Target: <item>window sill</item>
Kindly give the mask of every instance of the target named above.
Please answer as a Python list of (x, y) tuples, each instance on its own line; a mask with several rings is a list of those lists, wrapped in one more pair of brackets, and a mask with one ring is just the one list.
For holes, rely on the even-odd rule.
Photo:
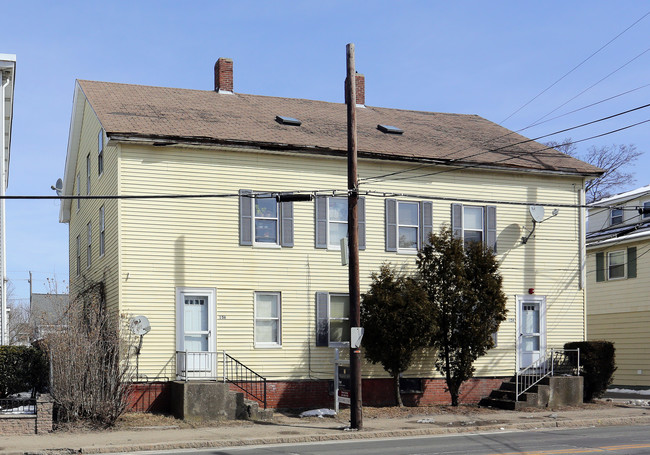
[(397, 254), (410, 255), (417, 255), (418, 251), (419, 250), (403, 249), (398, 249), (397, 252)]
[(252, 246), (255, 248), (277, 249), (283, 248), (282, 247), (282, 246), (278, 244), (266, 243), (254, 243)]
[(283, 345), (279, 344), (255, 344), (255, 349), (281, 349)]

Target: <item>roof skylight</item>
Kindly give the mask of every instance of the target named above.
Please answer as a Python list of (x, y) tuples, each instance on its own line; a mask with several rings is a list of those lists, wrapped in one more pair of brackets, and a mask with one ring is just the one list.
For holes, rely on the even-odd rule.
[(389, 134), (395, 134), (399, 135), (403, 134), (403, 130), (395, 126), (379, 124), (378, 126), (377, 124), (377, 128), (384, 133)]
[(282, 116), (278, 115), (277, 117), (276, 115), (276, 121), (281, 124), (296, 126), (300, 126), (302, 122), (298, 119), (286, 116)]

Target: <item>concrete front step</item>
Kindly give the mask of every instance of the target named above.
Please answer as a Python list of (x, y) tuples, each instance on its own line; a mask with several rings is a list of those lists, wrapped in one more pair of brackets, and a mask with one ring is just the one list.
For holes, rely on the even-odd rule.
[(545, 378), (520, 396), (518, 402), (516, 399), (516, 383), (514, 377), (507, 381), (504, 381), (499, 388), (492, 391), (488, 397), (484, 398), (480, 401), (479, 405), (493, 407), (508, 410), (516, 410), (527, 407), (541, 407), (582, 404), (583, 377), (571, 377), (555, 376)]

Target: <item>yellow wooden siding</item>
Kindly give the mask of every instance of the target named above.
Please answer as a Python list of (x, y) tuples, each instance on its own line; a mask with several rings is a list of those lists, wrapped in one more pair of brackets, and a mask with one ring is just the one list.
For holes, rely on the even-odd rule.
[[(264, 376), (271, 378), (331, 378), (333, 349), (315, 346), (315, 292), (347, 292), (347, 268), (340, 265), (340, 252), (314, 249), (314, 203), (294, 203), (294, 248), (266, 248), (239, 246), (238, 197), (197, 199), (120, 200), (121, 313), (145, 314), (154, 327), (144, 340), (139, 370), (148, 375), (173, 377), (173, 358), (176, 345), (176, 287), (217, 288), (217, 350), (225, 350)], [(559, 346), (567, 341), (583, 339), (584, 304), (583, 291), (578, 288), (578, 210), (561, 208), (559, 215), (540, 225), (526, 246), (519, 239), (533, 227), (526, 206), (497, 205), (499, 255), (509, 307), (508, 319), (499, 330), (499, 346), (477, 362), (476, 376), (510, 375), (515, 367), (515, 296), (535, 287), (535, 294), (547, 296), (548, 346)], [(346, 165), (344, 159), (312, 156), (276, 155), (246, 151), (140, 147), (122, 145), (120, 165), (120, 191), (125, 194), (237, 193), (238, 189), (270, 191), (346, 189)], [(362, 185), (362, 190), (423, 194), (433, 196), (533, 202), (552, 204), (578, 204), (579, 177), (545, 177), (533, 175), (466, 170), (398, 181), (381, 181)], [(372, 272), (384, 261), (414, 266), (415, 255), (385, 253), (384, 198), (366, 196), (366, 250), (360, 253), (361, 288), (367, 290)], [(262, 349), (254, 347), (254, 291), (282, 292), (282, 349)], [(414, 166), (393, 163), (361, 161), (360, 178), (369, 177)], [(433, 201), (434, 230), (450, 222), (450, 201)], [(409, 375), (436, 376), (430, 356), (411, 369)], [(363, 375), (384, 375), (380, 366), (366, 366)], [(425, 168), (428, 173), (439, 169)]]
[(648, 342), (648, 328), (650, 324), (650, 310), (644, 311), (614, 312), (588, 315), (588, 334), (590, 339), (597, 340), (606, 340), (614, 342), (617, 370), (614, 374), (613, 385), (626, 386), (650, 386), (650, 346)]
[[(650, 239), (629, 243), (617, 244), (602, 248), (592, 248), (588, 250), (587, 271), (587, 280), (588, 290), (587, 294), (588, 304), (588, 314), (607, 314), (625, 312), (650, 311), (650, 298), (649, 294), (650, 286), (648, 279), (650, 272)], [(605, 281), (596, 282), (596, 255), (599, 251), (604, 253), (605, 267), (607, 266), (607, 253), (620, 250), (626, 251), (630, 247), (636, 247), (637, 265), (637, 278), (607, 280), (607, 267), (605, 270)], [(591, 338), (590, 328), (587, 335)], [(626, 277), (627, 275), (627, 263), (626, 265)]]
[[(70, 250), (70, 290), (72, 297), (83, 289), (85, 280), (104, 281), (107, 305), (113, 312), (117, 312), (119, 299), (118, 280), (118, 207), (117, 200), (88, 199), (81, 200), (79, 212), (76, 201), (72, 201), (69, 228)], [(73, 194), (77, 195), (77, 172), (81, 175), (81, 195), (86, 196), (87, 180), (86, 158), (90, 154), (91, 170), (91, 195), (117, 195), (118, 179), (118, 146), (105, 144), (102, 175), (98, 175), (98, 134), (101, 126), (87, 101), (84, 106), (84, 111), (79, 151), (76, 166)], [(99, 211), (102, 204), (105, 208), (105, 254), (100, 257), (99, 250), (100, 228)], [(76, 238), (79, 234), (81, 241), (81, 260), (80, 277), (76, 273)], [(87, 225), (91, 222), (91, 267), (87, 269)]]

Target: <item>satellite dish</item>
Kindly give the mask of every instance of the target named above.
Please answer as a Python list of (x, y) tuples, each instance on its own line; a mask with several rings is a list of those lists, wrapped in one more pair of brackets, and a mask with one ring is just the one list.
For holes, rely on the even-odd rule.
[(57, 179), (55, 186), (51, 186), (51, 189), (55, 191), (56, 191), (57, 196), (61, 196), (62, 195), (63, 183), (61, 178)]
[(544, 215), (544, 207), (542, 206), (538, 206), (532, 205), (530, 206), (529, 207), (529, 211), (534, 221), (538, 223), (542, 221), (543, 221)]
[(142, 336), (146, 334), (151, 330), (151, 326), (149, 321), (147, 317), (140, 315), (142, 316), (137, 316), (131, 319), (129, 323), (129, 327), (132, 332), (136, 335)]

